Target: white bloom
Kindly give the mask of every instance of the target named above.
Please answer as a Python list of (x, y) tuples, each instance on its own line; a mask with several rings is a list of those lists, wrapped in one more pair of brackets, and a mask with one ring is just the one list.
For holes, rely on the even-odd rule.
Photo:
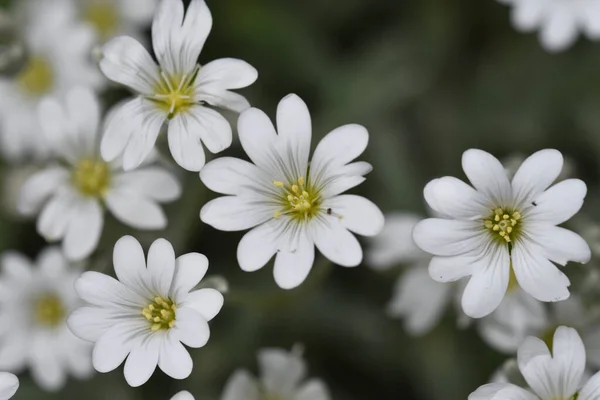
[(393, 296), (387, 307), (388, 312), (391, 316), (403, 318), (405, 322), (405, 330), (412, 335), (422, 335), (427, 333), (438, 323), (449, 303), (452, 303), (458, 288), (457, 285), (450, 285), (442, 284), (431, 279), (428, 272), (428, 265), (432, 257), (417, 247), (412, 238), (412, 230), (422, 218), (413, 214), (401, 213), (393, 213), (385, 216), (385, 226), (380, 234), (371, 239), (371, 246), (366, 255), (366, 261), (369, 266), (379, 270), (388, 269), (398, 264), (408, 264), (408, 268), (402, 272), (396, 283)]
[(533, 337), (528, 337), (518, 350), (518, 360), (519, 368), (531, 391), (509, 383), (492, 383), (483, 386), (469, 396), (469, 400), (598, 400), (600, 396), (600, 372), (593, 376), (582, 386), (582, 379), (584, 375), (586, 360), (585, 348), (575, 329), (562, 326), (556, 330), (553, 340), (552, 353), (541, 339)]
[(313, 264), (315, 244), (324, 256), (336, 264), (349, 267), (356, 266), (362, 261), (362, 247), (352, 232), (367, 236), (377, 235), (383, 227), (384, 221), (382, 213), (373, 203), (363, 197), (339, 194), (365, 181), (364, 175), (372, 170), (367, 162), (351, 162), (367, 148), (368, 132), (360, 125), (346, 125), (331, 132), (318, 144), (309, 167), (309, 157), (311, 138), (311, 118), (305, 103), (297, 95), (289, 95), (280, 102), (277, 112), (277, 132), (268, 117), (260, 110), (253, 108), (240, 115), (238, 127), (241, 144), (253, 163), (230, 157), (220, 158), (211, 162), (201, 171), (200, 176), (205, 185), (212, 190), (228, 195), (211, 201), (203, 207), (200, 214), (202, 221), (220, 230), (237, 231), (255, 227), (243, 237), (238, 246), (237, 257), (241, 268), (246, 271), (255, 271), (261, 268), (276, 254), (274, 273), (275, 280), (280, 287), (290, 289), (298, 286), (305, 280)]
[(171, 173), (159, 166), (148, 166), (135, 171), (124, 173), (117, 164), (110, 165), (103, 161), (98, 154), (99, 119), (100, 111), (98, 101), (92, 92), (84, 89), (74, 89), (68, 93), (64, 106), (56, 101), (48, 99), (41, 104), (40, 115), (44, 133), (65, 164), (52, 164), (32, 176), (23, 186), (19, 202), (20, 211), (27, 215), (39, 214), (37, 225), (38, 232), (49, 241), (63, 240), (63, 249), (68, 258), (75, 260), (82, 259), (91, 254), (96, 247), (103, 228), (104, 207), (108, 208), (114, 216), (122, 222), (139, 229), (163, 229), (168, 222), (159, 204), (177, 199), (181, 193), (180, 185)]
[[(0, 149), (4, 157), (12, 161), (19, 161), (28, 156), (42, 158), (48, 155), (49, 149), (40, 133), (41, 129), (36, 115), (38, 102), (46, 96), (62, 96), (70, 89), (78, 85), (97, 87), (102, 83), (102, 77), (96, 65), (92, 63), (90, 54), (94, 38), (93, 32), (83, 25), (71, 23), (58, 9), (54, 9), (48, 1), (24, 9), (24, 21), (20, 21), (19, 26), (24, 28), (22, 35), (27, 47), (28, 61), (20, 73), (14, 78), (0, 78)], [(29, 2), (18, 2), (25, 4)]]
[(227, 120), (205, 104), (240, 112), (250, 107), (245, 98), (229, 90), (247, 87), (257, 79), (257, 71), (244, 61), (229, 58), (216, 60), (202, 66), (196, 63), (212, 26), (212, 17), (204, 0), (192, 0), (184, 18), (184, 8), (182, 0), (162, 0), (155, 15), (152, 30), (153, 47), (158, 60), (158, 67), (142, 45), (130, 37), (122, 36), (114, 39), (104, 46), (100, 66), (107, 78), (132, 88), (139, 96), (120, 107), (113, 122), (109, 124), (101, 146), (102, 157), (110, 162), (123, 153), (123, 166), (125, 170), (136, 168), (148, 155), (152, 149), (163, 124), (168, 121), (168, 141), (172, 156), (179, 165), (190, 171), (199, 171), (205, 163), (205, 155), (202, 143), (214, 154), (230, 146), (232, 141), (232, 130)]
[(171, 398), (171, 400), (194, 400), (194, 397), (189, 392), (185, 391), (181, 391)]
[(92, 373), (91, 356), (92, 348), (90, 344), (74, 336), (67, 327), (66, 321), (68, 314), (80, 304), (79, 300), (73, 286), (80, 273), (78, 269), (70, 267), (58, 248), (49, 248), (41, 253), (34, 266), (29, 260), (16, 253), (5, 253), (1, 258), (2, 272), (0, 279), (0, 370), (18, 373), (28, 366), (36, 383), (46, 390), (58, 390), (64, 386), (69, 374), (81, 379), (89, 377)]
[(512, 7), (512, 22), (516, 29), (527, 32), (540, 30), (540, 40), (544, 48), (552, 52), (565, 50), (575, 42), (580, 32), (584, 33), (590, 39), (595, 40), (600, 38), (600, 4), (595, 0), (499, 0)]
[(557, 150), (542, 150), (528, 157), (510, 182), (504, 169), (498, 160), (487, 152), (471, 149), (464, 153), (462, 162), (464, 171), (475, 188), (453, 177), (445, 177), (433, 180), (424, 189), (425, 198), (429, 205), (445, 217), (427, 219), (419, 223), (413, 231), (413, 238), (418, 246), (434, 255), (429, 267), (430, 277), (440, 282), (450, 282), (471, 275), (462, 299), (463, 311), (475, 319), (487, 315), (498, 307), (506, 293), (512, 268), (518, 283), (528, 294), (541, 301), (560, 301), (569, 297), (569, 280), (552, 262), (565, 266), (568, 261), (585, 263), (592, 257), (587, 244), (578, 234), (557, 226), (571, 218), (581, 207), (587, 191), (585, 183), (577, 179), (565, 180), (549, 188), (561, 171), (563, 158)]
[(0, 372), (0, 400), (7, 400), (11, 398), (17, 391), (19, 386), (19, 382), (18, 378), (14, 375), (9, 373), (4, 372)]
[(71, 314), (68, 323), (73, 333), (85, 340), (94, 342), (93, 359), (94, 368), (100, 372), (108, 372), (117, 368), (126, 358), (124, 370), (126, 381), (132, 386), (140, 386), (150, 378), (157, 366), (173, 379), (185, 379), (192, 373), (193, 361), (183, 344), (193, 348), (204, 347), (210, 335), (208, 322), (217, 315), (223, 304), (223, 297), (216, 289), (191, 290), (201, 281), (208, 269), (208, 260), (203, 254), (191, 253), (176, 258), (171, 244), (163, 239), (156, 240), (150, 247), (146, 263), (142, 246), (132, 236), (125, 236), (116, 243), (113, 255), (114, 269), (119, 280), (97, 272), (86, 272), (75, 283), (76, 292), (90, 305), (78, 309)]
[(325, 384), (320, 379), (311, 379), (303, 383), (306, 376), (306, 365), (301, 356), (295, 351), (290, 352), (279, 349), (263, 349), (258, 353), (258, 358), (261, 375), (259, 380), (255, 379), (249, 372), (242, 370), (235, 372), (226, 384), (221, 400), (267, 400), (271, 399), (284, 400), (329, 400), (331, 397)]

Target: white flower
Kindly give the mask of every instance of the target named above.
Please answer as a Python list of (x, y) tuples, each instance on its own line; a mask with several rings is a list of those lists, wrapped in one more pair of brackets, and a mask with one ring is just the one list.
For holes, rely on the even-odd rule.
[(66, 321), (68, 314), (80, 304), (79, 300), (73, 286), (81, 272), (76, 268), (70, 267), (58, 248), (48, 248), (41, 253), (34, 265), (22, 255), (14, 253), (6, 253), (1, 257), (2, 274), (0, 278), (0, 370), (18, 373), (28, 366), (33, 378), (39, 386), (47, 390), (58, 390), (64, 386), (69, 374), (81, 379), (90, 377), (93, 372), (91, 361), (92, 348), (90, 344), (74, 336), (67, 327)]
[(78, 309), (71, 314), (68, 323), (73, 333), (85, 340), (94, 342), (93, 363), (95, 370), (105, 373), (114, 370), (127, 358), (124, 369), (126, 381), (132, 386), (140, 386), (150, 378), (157, 366), (173, 379), (185, 379), (192, 373), (193, 361), (183, 344), (193, 348), (204, 347), (210, 335), (208, 322), (217, 315), (223, 304), (223, 297), (216, 289), (191, 290), (201, 281), (208, 269), (208, 260), (200, 253), (188, 253), (176, 259), (172, 245), (164, 239), (157, 239), (148, 250), (147, 264), (141, 245), (132, 236), (125, 236), (116, 243), (113, 255), (114, 269), (119, 280), (97, 272), (86, 272), (75, 283), (76, 292), (90, 305)]
[(551, 353), (543, 341), (534, 337), (528, 337), (520, 347), (518, 353), (518, 359), (519, 369), (532, 391), (526, 390), (510, 383), (492, 383), (483, 386), (469, 396), (469, 400), (598, 400), (600, 396), (600, 372), (593, 376), (581, 387), (585, 369), (586, 357), (584, 345), (575, 329), (562, 326), (555, 331)]
[(14, 375), (9, 373), (4, 372), (0, 372), (0, 400), (7, 400), (11, 398), (17, 391), (19, 386), (19, 382), (18, 378)]
[(590, 39), (595, 40), (600, 38), (600, 4), (595, 0), (499, 0), (512, 7), (512, 22), (517, 30), (528, 32), (538, 29), (540, 33), (540, 40), (544, 48), (553, 52), (565, 50), (575, 42), (580, 32), (584, 33)]
[(172, 156), (179, 165), (190, 171), (199, 171), (205, 163), (205, 154), (201, 141), (214, 154), (230, 146), (232, 141), (232, 130), (227, 120), (205, 104), (240, 112), (250, 107), (245, 98), (229, 90), (247, 87), (257, 79), (257, 71), (244, 61), (229, 58), (216, 60), (202, 66), (196, 62), (212, 26), (212, 18), (208, 8), (203, 0), (192, 0), (185, 16), (182, 0), (162, 0), (155, 15), (152, 30), (153, 47), (158, 60), (158, 67), (142, 45), (130, 37), (122, 36), (114, 39), (104, 46), (100, 68), (109, 79), (127, 86), (139, 93), (138, 97), (119, 108), (102, 141), (101, 150), (104, 159), (110, 162), (123, 153), (123, 166), (126, 171), (136, 167), (150, 154), (163, 123), (168, 122), (168, 141)]
[(48, 156), (49, 149), (44, 139), (40, 133), (41, 129), (36, 114), (39, 101), (46, 96), (62, 96), (70, 89), (78, 85), (97, 87), (103, 82), (99, 69), (91, 61), (91, 49), (94, 39), (93, 32), (84, 25), (72, 23), (59, 9), (55, 9), (47, 2), (30, 4), (26, 1), (17, 3), (32, 6), (24, 7), (25, 21), (19, 21), (19, 26), (24, 28), (22, 35), (27, 47), (28, 61), (16, 78), (0, 78), (0, 149), (4, 157), (12, 161), (20, 161), (26, 157), (44, 158)]
[(305, 104), (297, 95), (289, 95), (280, 102), (277, 112), (278, 134), (267, 115), (257, 109), (250, 109), (240, 116), (238, 127), (241, 144), (253, 163), (230, 157), (219, 158), (207, 164), (200, 174), (201, 179), (210, 190), (229, 195), (211, 201), (203, 207), (200, 214), (202, 221), (220, 230), (237, 231), (255, 227), (241, 239), (237, 252), (238, 261), (243, 271), (255, 271), (261, 268), (276, 254), (274, 273), (275, 280), (280, 287), (290, 289), (298, 286), (305, 280), (313, 264), (315, 245), (324, 256), (336, 264), (349, 267), (356, 266), (362, 261), (362, 247), (351, 232), (367, 236), (377, 235), (383, 227), (384, 221), (382, 213), (373, 203), (363, 197), (339, 194), (365, 181), (364, 175), (372, 170), (367, 162), (350, 162), (365, 151), (368, 140), (368, 132), (360, 125), (346, 125), (331, 132), (318, 144), (309, 167), (309, 157), (311, 138), (311, 117)]
[(185, 391), (181, 391), (171, 398), (171, 400), (194, 400), (194, 397), (189, 392)]
[(399, 212), (385, 215), (386, 224), (381, 233), (371, 239), (371, 246), (366, 255), (366, 263), (375, 269), (381, 270), (388, 269), (398, 264), (408, 264), (408, 268), (402, 272), (395, 285), (393, 296), (387, 307), (388, 314), (394, 317), (404, 318), (406, 332), (416, 336), (426, 334), (438, 323), (449, 303), (452, 303), (458, 289), (457, 285), (441, 284), (431, 279), (428, 272), (428, 265), (432, 257), (417, 247), (412, 238), (412, 230), (422, 218), (416, 215)]
[(69, 92), (64, 106), (55, 100), (48, 99), (41, 104), (40, 111), (41, 123), (48, 140), (66, 164), (52, 164), (32, 176), (23, 186), (19, 202), (19, 210), (26, 215), (38, 214), (37, 231), (49, 241), (63, 240), (63, 249), (69, 259), (80, 260), (91, 254), (96, 247), (103, 228), (104, 207), (108, 208), (114, 216), (122, 222), (139, 229), (163, 229), (168, 222), (159, 204), (177, 199), (181, 193), (180, 185), (171, 173), (159, 166), (148, 166), (135, 171), (124, 173), (117, 164), (110, 165), (102, 160), (98, 153), (99, 120), (100, 112), (98, 101), (92, 92), (78, 88)]
[(306, 376), (306, 365), (301, 356), (295, 351), (290, 352), (279, 349), (263, 349), (258, 353), (258, 358), (261, 375), (259, 380), (255, 379), (249, 372), (242, 370), (235, 372), (226, 384), (221, 400), (267, 400), (271, 399), (284, 400), (329, 400), (331, 397), (325, 384), (320, 379), (311, 379), (302, 383)]
[(541, 301), (560, 301), (569, 297), (569, 280), (553, 263), (564, 265), (569, 261), (585, 263), (592, 257), (587, 243), (578, 235), (557, 225), (571, 218), (581, 207), (587, 191), (585, 183), (577, 179), (565, 180), (549, 188), (561, 171), (563, 158), (557, 150), (542, 150), (528, 157), (510, 182), (504, 169), (498, 160), (490, 154), (480, 150), (471, 149), (464, 153), (462, 163), (464, 171), (475, 188), (454, 177), (445, 177), (433, 180), (424, 189), (425, 199), (432, 208), (445, 217), (427, 219), (419, 223), (413, 231), (413, 238), (419, 247), (434, 255), (429, 267), (430, 277), (440, 282), (450, 282), (471, 275), (462, 298), (462, 307), (467, 315), (477, 318), (487, 315), (498, 307), (506, 293), (512, 269), (518, 283), (528, 294)]

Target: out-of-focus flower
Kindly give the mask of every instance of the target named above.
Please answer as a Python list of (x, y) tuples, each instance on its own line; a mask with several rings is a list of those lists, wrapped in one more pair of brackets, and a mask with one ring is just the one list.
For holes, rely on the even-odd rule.
[(92, 345), (74, 336), (68, 328), (66, 322), (69, 313), (81, 304), (74, 289), (74, 283), (81, 273), (77, 268), (70, 268), (66, 260), (58, 248), (48, 248), (42, 252), (34, 265), (22, 255), (14, 253), (5, 253), (1, 259), (2, 273), (0, 277), (0, 369), (17, 373), (28, 366), (36, 383), (46, 390), (58, 390), (64, 386), (69, 374), (81, 379), (89, 377), (93, 372), (91, 361)]
[(463, 154), (462, 167), (475, 189), (457, 178), (445, 177), (433, 180), (424, 189), (425, 198), (431, 208), (445, 216), (444, 218), (430, 218), (419, 223), (412, 233), (418, 247), (434, 255), (429, 267), (431, 277), (440, 282), (450, 282), (471, 275), (462, 298), (462, 307), (466, 314), (474, 318), (486, 316), (499, 306), (507, 290), (512, 269), (519, 285), (529, 294), (541, 301), (559, 301), (568, 298), (570, 281), (552, 262), (565, 266), (568, 261), (587, 263), (591, 256), (590, 248), (580, 236), (566, 229), (556, 226), (571, 218), (581, 208), (587, 189), (585, 183), (577, 179), (568, 179), (550, 187), (562, 169), (563, 159), (560, 152), (548, 149), (537, 152), (525, 160), (510, 182), (501, 163), (489, 153), (471, 148)]
[(262, 349), (258, 355), (258, 359), (261, 375), (260, 379), (255, 379), (248, 371), (240, 370), (234, 373), (227, 383), (224, 391), (221, 400), (262, 400), (267, 399), (290, 400), (327, 400), (331, 398), (326, 386), (320, 379), (311, 379), (303, 383), (306, 376), (306, 365), (298, 351), (289, 352), (281, 349)]
[(521, 31), (528, 32), (539, 30), (540, 41), (545, 49), (552, 52), (562, 51), (570, 47), (576, 40), (580, 32), (586, 35), (589, 39), (594, 40), (600, 39), (600, 5), (597, 1), (583, 0), (498, 0), (512, 7), (512, 22), (515, 28)]
[(181, 167), (191, 171), (198, 171), (205, 165), (205, 155), (202, 143), (213, 153), (217, 153), (232, 145), (232, 128), (225, 118), (205, 104), (240, 112), (248, 108), (250, 103), (242, 96), (229, 90), (247, 87), (257, 79), (257, 71), (244, 61), (229, 58), (216, 60), (201, 67), (197, 61), (212, 26), (212, 17), (204, 0), (192, 0), (184, 16), (184, 6), (182, 0), (162, 0), (155, 15), (152, 30), (153, 45), (159, 64), (157, 65), (142, 45), (131, 37), (122, 36), (112, 40), (103, 47), (103, 58), (100, 63), (101, 69), (109, 79), (127, 86), (139, 93), (138, 97), (119, 107), (102, 140), (101, 152), (104, 159), (110, 162), (123, 153), (123, 166), (126, 171), (139, 166), (153, 148), (162, 125), (168, 121), (168, 141), (172, 156)]
[(48, 142), (67, 165), (53, 163), (31, 177), (22, 188), (18, 206), (21, 212), (27, 215), (39, 214), (37, 225), (38, 232), (49, 241), (63, 240), (63, 249), (69, 259), (80, 260), (91, 254), (96, 247), (102, 232), (105, 206), (121, 222), (139, 229), (163, 229), (168, 222), (159, 204), (175, 200), (180, 196), (181, 188), (175, 177), (163, 167), (147, 166), (135, 171), (124, 173), (119, 163), (109, 164), (102, 160), (98, 152), (99, 123), (100, 107), (94, 94), (87, 89), (77, 88), (69, 92), (64, 105), (53, 99), (47, 99), (40, 106), (41, 123)]
[(21, 33), (26, 46), (27, 60), (25, 65), (15, 77), (7, 78), (0, 77), (0, 150), (6, 159), (13, 161), (19, 161), (26, 157), (45, 158), (49, 153), (49, 147), (40, 133), (41, 129), (36, 115), (39, 101), (46, 96), (62, 96), (73, 87), (79, 85), (97, 87), (104, 81), (97, 67), (91, 60), (91, 49), (94, 39), (92, 30), (83, 25), (72, 23), (59, 12), (60, 8), (56, 9), (52, 8), (50, 2), (42, 2), (33, 7), (26, 7), (26, 20), (17, 25), (25, 29)]
[(518, 350), (518, 365), (521, 372), (531, 390), (529, 391), (510, 383), (497, 382), (488, 384), (481, 387), (469, 396), (469, 400), (499, 400), (503, 399), (526, 400), (597, 400), (600, 395), (600, 372), (593, 376), (582, 386), (582, 380), (585, 371), (586, 357), (585, 348), (576, 330), (572, 328), (562, 326), (557, 328), (553, 338), (552, 353), (544, 341), (534, 337), (528, 337)]
[(208, 322), (217, 315), (223, 304), (223, 296), (215, 289), (192, 290), (201, 280), (208, 270), (208, 260), (203, 254), (191, 253), (176, 258), (171, 244), (163, 239), (156, 240), (149, 249), (147, 263), (140, 243), (132, 236), (125, 236), (116, 243), (113, 255), (114, 269), (119, 280), (97, 272), (86, 272), (76, 282), (75, 287), (80, 297), (90, 305), (75, 310), (69, 318), (68, 323), (73, 332), (82, 339), (94, 342), (93, 361), (94, 368), (100, 372), (108, 372), (117, 368), (126, 358), (124, 370), (125, 379), (132, 386), (140, 386), (150, 378), (157, 366), (173, 379), (185, 379), (192, 373), (193, 361), (183, 344), (193, 348), (204, 347), (210, 335)]
[(181, 391), (171, 398), (171, 400), (195, 400), (193, 396), (189, 392), (185, 391)]
[(326, 258), (339, 265), (350, 267), (359, 265), (363, 257), (361, 245), (351, 232), (366, 236), (378, 235), (384, 224), (384, 218), (380, 210), (370, 200), (354, 195), (340, 195), (345, 191), (365, 181), (364, 175), (371, 171), (371, 165), (365, 162), (350, 163), (366, 149), (369, 134), (364, 127), (357, 125), (346, 125), (331, 132), (318, 144), (309, 167), (309, 158), (312, 128), (310, 115), (305, 103), (297, 95), (289, 95), (280, 102), (277, 112), (278, 133), (268, 117), (260, 110), (253, 108), (240, 115), (238, 127), (241, 144), (253, 163), (230, 157), (219, 158), (207, 164), (200, 174), (202, 181), (211, 190), (228, 195), (211, 201), (203, 207), (200, 214), (202, 221), (220, 230), (236, 231), (254, 228), (240, 240), (237, 252), (238, 261), (243, 271), (255, 271), (261, 268), (276, 254), (274, 273), (275, 280), (281, 288), (290, 289), (298, 286), (305, 280), (313, 264), (315, 245)]
[(453, 285), (443, 284), (435, 281), (429, 276), (428, 268), (431, 256), (417, 247), (412, 238), (412, 230), (422, 218), (414, 214), (402, 213), (393, 213), (385, 216), (385, 226), (380, 234), (372, 238), (370, 248), (366, 254), (366, 263), (375, 269), (380, 270), (388, 269), (399, 264), (407, 264), (408, 268), (398, 278), (391, 301), (388, 303), (387, 310), (391, 316), (403, 318), (405, 322), (405, 328), (408, 333), (416, 336), (425, 334), (431, 330), (439, 321), (447, 307), (453, 300), (459, 288), (457, 284)]
[(15, 394), (18, 389), (19, 385), (19, 381), (17, 377), (13, 374), (4, 372), (0, 372), (0, 400), (7, 400), (11, 398)]

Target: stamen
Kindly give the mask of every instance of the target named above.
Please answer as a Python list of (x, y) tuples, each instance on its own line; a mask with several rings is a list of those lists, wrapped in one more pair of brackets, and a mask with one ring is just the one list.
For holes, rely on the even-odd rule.
[(169, 298), (165, 298), (158, 296), (154, 298), (152, 303), (142, 310), (142, 314), (151, 324), (151, 331), (166, 330), (171, 328), (174, 326), (176, 318), (176, 304)]
[(517, 211), (507, 211), (502, 208), (495, 208), (489, 219), (484, 220), (484, 227), (491, 232), (496, 234), (507, 243), (511, 243), (514, 239), (514, 235), (518, 234), (518, 222), (521, 218), (521, 214)]

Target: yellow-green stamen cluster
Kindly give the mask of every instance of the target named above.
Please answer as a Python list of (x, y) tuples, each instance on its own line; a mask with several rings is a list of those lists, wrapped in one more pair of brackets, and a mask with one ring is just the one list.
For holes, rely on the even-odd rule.
[(74, 186), (84, 195), (90, 197), (100, 197), (106, 194), (110, 186), (110, 180), (111, 176), (108, 164), (101, 160), (89, 159), (82, 159), (77, 165), (73, 172), (72, 179)]
[(320, 209), (320, 196), (308, 185), (303, 177), (299, 177), (296, 182), (286, 187), (286, 185), (281, 181), (274, 181), (273, 184), (277, 187), (282, 189), (283, 191), (281, 199), (283, 210), (275, 212), (274, 217), (279, 218), (283, 215), (289, 215), (295, 218), (303, 220), (308, 219), (315, 215)]
[(170, 76), (161, 70), (161, 79), (154, 89), (154, 94), (148, 98), (156, 103), (160, 109), (168, 113), (168, 118), (171, 119), (177, 114), (183, 112), (196, 103), (194, 99), (195, 95), (194, 85), (200, 66), (197, 66), (191, 74), (185, 74), (181, 76)]
[(36, 322), (41, 325), (49, 327), (55, 327), (60, 325), (64, 320), (66, 313), (61, 299), (56, 294), (45, 294), (36, 299), (34, 303), (34, 313)]
[(142, 314), (151, 324), (151, 331), (166, 330), (173, 328), (176, 320), (176, 304), (169, 298), (165, 298), (158, 296), (146, 307), (142, 310)]
[(18, 85), (29, 95), (37, 97), (47, 94), (52, 88), (54, 84), (54, 71), (49, 61), (45, 57), (32, 55), (29, 59), (26, 65), (16, 78)]
[(510, 243), (514, 240), (515, 233), (518, 229), (518, 225), (521, 215), (518, 211), (509, 211), (502, 208), (496, 208), (493, 212), (492, 216), (484, 221), (484, 226), (494, 234), (496, 234), (502, 239), (508, 243)]
[(107, 39), (114, 35), (119, 25), (120, 16), (116, 4), (100, 0), (97, 0), (88, 2), (84, 6), (83, 13), (83, 19), (90, 23), (94, 27), (102, 39)]

